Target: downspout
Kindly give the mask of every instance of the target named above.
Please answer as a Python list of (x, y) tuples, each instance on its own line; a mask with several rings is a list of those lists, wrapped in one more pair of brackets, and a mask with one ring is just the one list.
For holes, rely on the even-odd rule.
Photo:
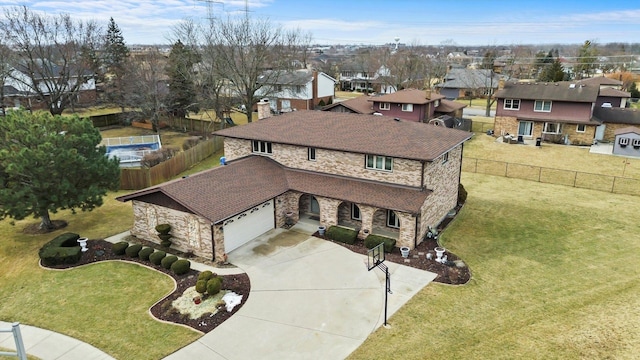
[(214, 223), (211, 223), (210, 227), (211, 231), (212, 250), (212, 261), (216, 262), (215, 261), (215, 245), (214, 228)]
[[(460, 185), (461, 180), (462, 166), (463, 153), (464, 147), (464, 143), (462, 143), (461, 146), (461, 151), (460, 160), (459, 171), (458, 184)], [(459, 194), (459, 185), (458, 188), (456, 192), (456, 204), (457, 206), (457, 201)]]
[(425, 177), (424, 173), (425, 169), (425, 162), (423, 161), (421, 161), (421, 191), (424, 191), (425, 189), (425, 183), (424, 185)]
[(414, 250), (417, 247), (418, 243), (418, 228), (419, 230), (418, 223), (418, 216), (416, 216), (415, 224), (414, 239)]

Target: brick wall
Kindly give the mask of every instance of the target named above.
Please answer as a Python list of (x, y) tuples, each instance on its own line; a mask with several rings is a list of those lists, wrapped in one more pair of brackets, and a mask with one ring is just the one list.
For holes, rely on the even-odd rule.
[[(563, 123), (562, 134), (558, 137), (563, 138), (566, 134), (571, 144), (576, 145), (590, 145), (594, 139), (596, 127), (592, 125), (586, 125), (585, 132), (577, 132), (577, 124)], [(518, 134), (519, 121), (516, 117), (504, 116), (496, 116), (494, 122), (494, 136), (500, 136), (507, 133), (514, 135)], [(552, 135), (543, 136), (542, 132), (544, 125), (544, 121), (537, 121), (533, 123), (532, 138), (542, 137), (548, 139)]]
[(615, 133), (618, 129), (630, 127), (632, 125), (626, 124), (625, 124), (606, 123), (603, 141), (608, 142), (614, 142), (615, 140)]
[(157, 236), (155, 229), (155, 225), (166, 223), (172, 225), (171, 236), (172, 248), (185, 252), (190, 251), (199, 256), (209, 259), (213, 259), (213, 253), (211, 231), (210, 225), (206, 219), (193, 214), (178, 211), (164, 207), (133, 200), (134, 223), (130, 233), (139, 238), (159, 244), (160, 240)]

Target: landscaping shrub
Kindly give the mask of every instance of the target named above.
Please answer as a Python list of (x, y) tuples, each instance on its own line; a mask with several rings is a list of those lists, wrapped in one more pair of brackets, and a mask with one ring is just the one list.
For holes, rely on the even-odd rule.
[(149, 260), (150, 255), (154, 253), (155, 250), (153, 248), (147, 247), (139, 251), (138, 256), (141, 260)]
[(394, 239), (378, 235), (369, 235), (364, 241), (365, 245), (369, 250), (383, 242), (384, 250), (387, 253), (391, 253), (396, 243), (396, 239)]
[(358, 232), (354, 230), (341, 227), (337, 226), (331, 226), (327, 231), (327, 237), (332, 240), (344, 243), (353, 245), (357, 238)]
[(198, 281), (202, 280), (206, 281), (205, 282), (214, 277), (214, 273), (209, 270), (205, 270), (198, 275)]
[(218, 293), (221, 289), (221, 285), (222, 285), (219, 279), (218, 277), (208, 280), (207, 285), (207, 293), (211, 296), (212, 296)]
[(169, 224), (159, 224), (155, 226), (155, 230), (160, 234), (169, 234), (169, 233), (171, 230), (171, 225)]
[(142, 245), (138, 244), (134, 244), (129, 246), (125, 249), (125, 253), (127, 257), (133, 257), (131, 258), (138, 257), (138, 253), (142, 250)]
[(182, 275), (186, 273), (190, 270), (190, 265), (191, 265), (190, 261), (184, 259), (180, 259), (172, 263), (170, 266), (171, 271), (172, 271), (177, 275)]
[(199, 280), (196, 282), (195, 289), (198, 293), (203, 294), (207, 291), (207, 280)]
[(73, 264), (78, 262), (82, 254), (81, 249), (77, 241), (80, 237), (78, 234), (72, 233), (63, 233), (42, 246), (39, 252), (39, 256), (43, 264), (48, 266), (62, 264)]
[(112, 250), (115, 255), (124, 255), (126, 250), (129, 246), (129, 243), (125, 241), (121, 241), (112, 245)]
[(457, 199), (458, 204), (463, 204), (466, 202), (467, 196), (468, 195), (466, 190), (462, 184), (460, 182), (458, 189), (458, 201)]
[(160, 265), (162, 261), (165, 257), (166, 256), (166, 252), (162, 251), (156, 251), (149, 256), (149, 260), (152, 264), (156, 265)]
[(178, 257), (174, 255), (168, 255), (163, 258), (160, 263), (161, 266), (166, 269), (170, 269), (172, 264), (178, 260)]
[(185, 151), (195, 146), (200, 142), (201, 138), (202, 137), (196, 136), (190, 136), (190, 137), (184, 140), (182, 144), (182, 149)]
[(142, 167), (150, 168), (163, 162), (173, 157), (180, 150), (173, 147), (168, 146), (144, 155), (140, 162)]

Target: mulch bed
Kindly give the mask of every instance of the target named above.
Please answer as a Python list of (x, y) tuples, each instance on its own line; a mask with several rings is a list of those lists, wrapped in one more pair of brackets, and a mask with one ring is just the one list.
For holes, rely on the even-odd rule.
[(79, 262), (75, 264), (65, 264), (45, 267), (55, 269), (66, 269), (106, 260), (120, 260), (138, 263), (144, 265), (171, 276), (176, 282), (176, 290), (153, 306), (150, 310), (154, 317), (164, 321), (185, 325), (204, 333), (211, 331), (238, 311), (247, 300), (250, 292), (250, 280), (246, 274), (232, 275), (221, 275), (223, 278), (224, 290), (232, 291), (243, 296), (241, 303), (230, 312), (223, 308), (214, 315), (206, 314), (197, 319), (191, 319), (186, 315), (180, 314), (171, 306), (171, 302), (180, 297), (186, 289), (195, 285), (199, 272), (192, 269), (186, 274), (178, 275), (160, 266), (155, 265), (148, 261), (129, 257), (125, 255), (114, 255), (111, 249), (113, 244), (101, 239), (88, 241), (88, 251), (84, 252)]

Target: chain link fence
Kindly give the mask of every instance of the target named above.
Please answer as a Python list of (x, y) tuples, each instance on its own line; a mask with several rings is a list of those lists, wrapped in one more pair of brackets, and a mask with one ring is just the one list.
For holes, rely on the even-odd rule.
[(545, 183), (569, 186), (609, 192), (620, 194), (624, 194), (640, 196), (640, 179), (590, 173), (568, 170), (556, 169), (516, 163), (467, 157), (463, 157), (462, 171), (476, 173), (514, 178)]

